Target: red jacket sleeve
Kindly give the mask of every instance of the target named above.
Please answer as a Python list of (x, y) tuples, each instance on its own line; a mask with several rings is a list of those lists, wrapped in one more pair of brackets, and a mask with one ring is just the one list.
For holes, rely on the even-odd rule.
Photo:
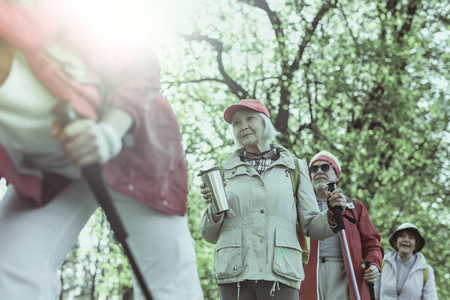
[(381, 264), (384, 254), (384, 252), (380, 242), (380, 235), (375, 229), (368, 213), (364, 205), (360, 202), (354, 200), (357, 207), (356, 208), (358, 211), (360, 221), (358, 223), (361, 240), (363, 260), (372, 260), (371, 264), (376, 265), (381, 271)]

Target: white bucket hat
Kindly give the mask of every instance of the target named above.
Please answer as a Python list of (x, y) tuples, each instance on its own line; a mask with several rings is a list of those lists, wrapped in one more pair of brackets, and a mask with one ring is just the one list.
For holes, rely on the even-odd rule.
[(399, 233), (404, 230), (408, 230), (412, 232), (413, 232), (416, 237), (417, 243), (416, 248), (413, 253), (416, 254), (416, 253), (421, 251), (425, 245), (425, 240), (423, 236), (420, 233), (418, 229), (414, 224), (410, 223), (404, 223), (399, 226), (398, 226), (396, 230), (392, 235), (389, 240), (390, 244), (393, 248), (397, 250), (396, 246), (395, 246), (397, 239)]

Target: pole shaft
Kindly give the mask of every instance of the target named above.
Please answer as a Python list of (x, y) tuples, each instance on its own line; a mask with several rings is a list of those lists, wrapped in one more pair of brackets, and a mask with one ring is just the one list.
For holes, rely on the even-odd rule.
[(353, 290), (356, 300), (360, 300), (360, 296), (353, 267), (351, 258), (350, 253), (347, 242), (345, 230), (343, 229), (344, 230), (340, 230), (340, 234), (341, 244), (343, 245), (347, 263), (347, 266), (350, 273), (351, 281), (353, 289)]
[(112, 201), (104, 183), (102, 170), (100, 165), (96, 164), (84, 168), (82, 169), (83, 176), (86, 180), (90, 188), (104, 212), (116, 239), (122, 246), (123, 251), (129, 262), (132, 270), (141, 289), (146, 300), (153, 300), (150, 291), (141, 271), (130, 249), (126, 240), (128, 235), (113, 205)]
[[(150, 291), (136, 262), (126, 240), (127, 234), (123, 225), (115, 209), (108, 191), (104, 182), (102, 169), (100, 163), (82, 168), (83, 177), (86, 181), (99, 204), (103, 210), (116, 239), (122, 246), (125, 256), (127, 257), (133, 272), (146, 300), (153, 300)], [(66, 103), (58, 103), (54, 109), (54, 112), (63, 127), (74, 121), (78, 118), (77, 114), (72, 107), (72, 103), (70, 101)]]

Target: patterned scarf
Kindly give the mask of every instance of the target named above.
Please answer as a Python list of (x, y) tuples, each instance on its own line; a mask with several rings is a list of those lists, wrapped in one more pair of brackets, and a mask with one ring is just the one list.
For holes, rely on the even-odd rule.
[(280, 157), (275, 148), (271, 148), (273, 149), (257, 154), (249, 152), (248, 152), (244, 150), (243, 157), (243, 161), (247, 163), (255, 169), (258, 173), (260, 175), (275, 161)]

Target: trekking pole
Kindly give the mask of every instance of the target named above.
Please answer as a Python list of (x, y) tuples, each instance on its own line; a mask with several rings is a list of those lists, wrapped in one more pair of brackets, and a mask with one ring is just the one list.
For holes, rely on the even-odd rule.
[[(369, 282), (367, 283), (369, 288), (370, 298), (371, 300), (375, 300), (374, 288), (374, 284), (373, 282)], [(372, 260), (364, 260), (365, 267), (365, 271), (366, 270), (370, 268), (370, 264)]]
[[(102, 208), (113, 232), (116, 239), (122, 246), (124, 253), (128, 259), (132, 269), (141, 288), (146, 300), (153, 300), (148, 287), (145, 282), (132, 253), (126, 241), (127, 233), (114, 207), (110, 196), (105, 186), (101, 165), (97, 163), (92, 165), (82, 168), (82, 174), (89, 186), (101, 208)], [(57, 105), (54, 111), (61, 124), (62, 128), (78, 118), (76, 113), (71, 106), (71, 102), (68, 102), (63, 105)]]
[[(331, 207), (332, 212), (337, 224), (337, 228), (340, 234), (340, 241), (343, 246), (346, 258), (347, 268), (349, 270), (350, 274), (351, 281), (356, 300), (360, 300), (360, 296), (353, 267), (349, 249), (348, 246), (345, 230), (345, 225), (343, 220), (342, 211), (341, 207)], [(336, 188), (336, 182), (328, 182), (327, 185), (330, 192), (334, 191)]]

